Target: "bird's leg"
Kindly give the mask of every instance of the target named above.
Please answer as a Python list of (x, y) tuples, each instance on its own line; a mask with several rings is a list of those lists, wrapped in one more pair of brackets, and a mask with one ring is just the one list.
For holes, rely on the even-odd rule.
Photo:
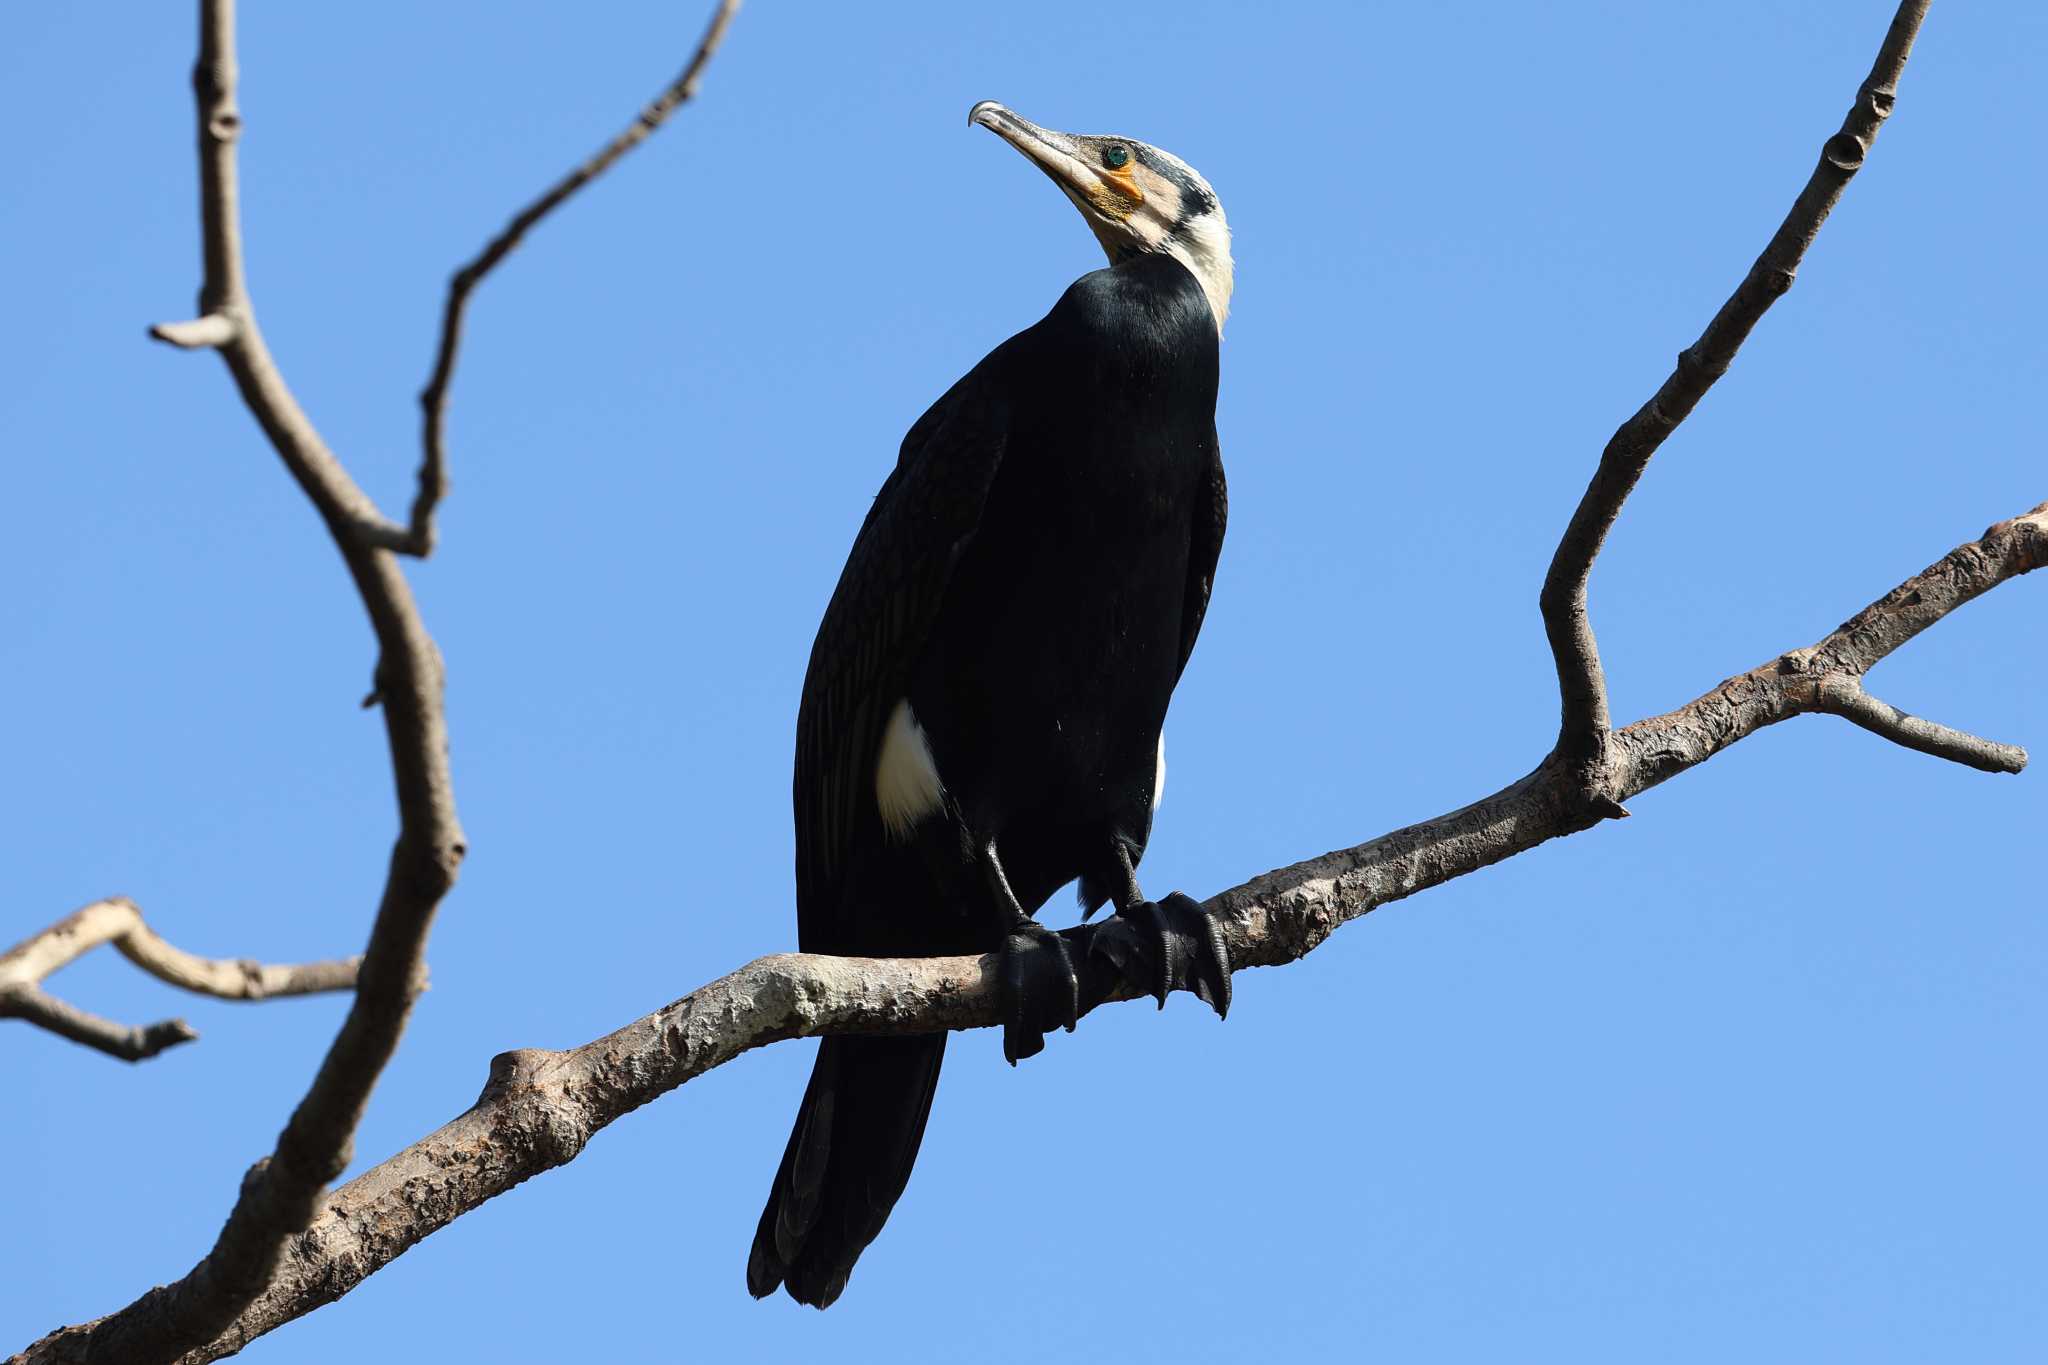
[(1120, 838), (1115, 841), (1117, 876), (1111, 896), (1117, 915), (1099, 926), (1090, 943), (1090, 951), (1105, 955), (1128, 982), (1154, 996), (1163, 1010), (1169, 992), (1187, 989), (1209, 1004), (1220, 1017), (1226, 1017), (1231, 998), (1231, 968), (1219, 921), (1192, 898), (1174, 891), (1156, 903), (1145, 899), (1139, 886), (1129, 846)]
[(1036, 922), (1022, 908), (1010, 886), (992, 838), (976, 840), (975, 859), (982, 869), (993, 909), (1000, 918), (1002, 938), (999, 991), (1002, 1009), (1005, 1057), (1012, 1065), (1043, 1050), (1043, 1035), (1058, 1025), (1072, 1032), (1079, 1018), (1080, 984), (1067, 940)]

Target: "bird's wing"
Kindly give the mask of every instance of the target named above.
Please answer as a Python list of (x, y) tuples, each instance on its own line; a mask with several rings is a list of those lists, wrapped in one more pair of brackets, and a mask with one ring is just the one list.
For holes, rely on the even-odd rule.
[(1219, 450), (1212, 441), (1210, 463), (1203, 489), (1197, 494), (1190, 547), (1187, 585), (1183, 600), (1183, 615), (1179, 659), (1179, 670), (1184, 670), (1192, 651), (1206, 613), (1227, 522), (1227, 487)]
[(836, 951), (842, 886), (854, 842), (875, 825), (874, 762), (887, 717), (905, 690), (940, 607), (954, 563), (975, 532), (1006, 443), (1008, 420), (1000, 379), (1005, 351), (1000, 347), (920, 416), (904, 439), (896, 468), (882, 486), (851, 551), (814, 643), (800, 704), (793, 790), (800, 945), (807, 951)]

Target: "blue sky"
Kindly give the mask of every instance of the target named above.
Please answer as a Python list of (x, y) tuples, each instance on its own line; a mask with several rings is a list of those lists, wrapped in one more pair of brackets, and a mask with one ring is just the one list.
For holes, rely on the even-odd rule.
[[(1100, 258), (1072, 208), (965, 112), (991, 97), (1053, 127), (1136, 135), (1182, 154), (1216, 185), (1237, 234), (1238, 284), (1218, 411), (1234, 511), (1210, 622), (1169, 719), (1174, 770), (1146, 881), (1198, 894), (1467, 802), (1524, 772), (1549, 744), (1557, 703), (1534, 601), (1543, 566), (1607, 435), (1656, 385), (1775, 227), (1867, 68), (1891, 11), (1882, 1), (1473, 5), (781, 5), (754, 0), (691, 110), (537, 235), (481, 292), (453, 402), (442, 550), (411, 575), (449, 662), (454, 762), (473, 853), (432, 941), (433, 985), (360, 1133), (370, 1163), (462, 1110), (502, 1048), (580, 1044), (793, 937), (787, 780), (796, 696), (812, 632), (867, 500), (924, 404)], [(1195, 1004), (1106, 1010), (1014, 1072), (987, 1031), (956, 1040), (911, 1190), (829, 1315), (744, 1296), (744, 1252), (810, 1061), (808, 1043), (755, 1053), (607, 1129), (579, 1160), (464, 1219), (249, 1357), (311, 1363), (456, 1352), (487, 1359), (1240, 1359), (1257, 1352), (1420, 1361), (2022, 1360), (2048, 1333), (2040, 1064), (2048, 949), (2038, 884), (2044, 777), (1968, 773), (1819, 717), (1771, 729), (1632, 804), (1637, 814), (1382, 911), (1291, 968), (1242, 975), (1227, 1025)], [(147, 344), (146, 323), (189, 315), (197, 279), (188, 5), (27, 7), (0, 62), (16, 184), (0, 215), (13, 318), (0, 332), (10, 484), (5, 941), (118, 891), (188, 950), (293, 961), (360, 947), (394, 828), (365, 625), (334, 554), (212, 360)], [(1650, 470), (1595, 573), (1592, 597), (1619, 720), (1664, 710), (1832, 625), (1950, 548), (2043, 499), (2039, 105), (2048, 11), (2002, 0), (1936, 6), (1878, 146), (1786, 298)], [(542, 184), (615, 131), (688, 55), (700, 5), (246, 6), (244, 205), (256, 306), (301, 401), (387, 511), (410, 497), (416, 407), (446, 274)], [(343, 1012), (339, 999), (242, 1006), (184, 998), (101, 952), (50, 983), (82, 1006), (134, 1021), (183, 1012), (203, 1041), (133, 1069), (13, 1024), (1, 1029), (0, 1346), (112, 1309), (191, 1265), (304, 1086)], [(1872, 675), (1887, 701), (1994, 737), (2048, 749), (2048, 581), (2016, 582), (1950, 618)]]

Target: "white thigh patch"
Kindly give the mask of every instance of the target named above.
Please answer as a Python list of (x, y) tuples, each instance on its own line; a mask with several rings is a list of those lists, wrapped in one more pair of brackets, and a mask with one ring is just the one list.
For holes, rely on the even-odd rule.
[(1154, 812), (1158, 810), (1163, 800), (1163, 793), (1166, 780), (1166, 763), (1163, 730), (1158, 740), (1155, 764), (1155, 776), (1151, 807)]
[(899, 700), (891, 713), (878, 752), (874, 779), (878, 807), (885, 830), (896, 839), (907, 839), (915, 825), (939, 807), (943, 791), (931, 747), (907, 700)]

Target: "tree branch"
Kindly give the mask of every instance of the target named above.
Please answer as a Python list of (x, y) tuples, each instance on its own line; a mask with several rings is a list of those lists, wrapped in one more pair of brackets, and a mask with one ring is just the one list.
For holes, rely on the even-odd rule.
[(1839, 131), (1825, 141), (1817, 166), (1769, 243), (1697, 341), (1679, 355), (1674, 370), (1648, 402), (1624, 423), (1605, 446), (1597, 469), (1558, 546), (1541, 590), (1540, 604), (1558, 675), (1562, 715), (1556, 753), (1573, 769), (1593, 817), (1622, 813), (1612, 786), (1607, 688), (1588, 611), (1587, 588), (1593, 564), (1624, 503), (1656, 451), (1729, 367), (1738, 349), (1767, 309), (1792, 286), (1799, 264), (1893, 108), (1896, 86), (1931, 0), (1902, 0), (1875, 61)]
[(236, 329), (234, 323), (224, 315), (215, 312), (189, 321), (155, 324), (149, 330), (150, 336), (182, 349), (207, 349), (221, 347), (234, 337)]
[(234, 0), (201, 0), (199, 56), (195, 66), (204, 275), (196, 321), (153, 326), (150, 334), (180, 348), (217, 348), (253, 416), (326, 523), (369, 615), (380, 648), (371, 698), (384, 711), (401, 824), (350, 1013), (271, 1155), (252, 1167), (215, 1245), (187, 1276), (94, 1323), (61, 1329), (30, 1348), (38, 1360), (114, 1362), (130, 1365), (172, 1360), (224, 1331), (269, 1282), (284, 1244), (312, 1221), (325, 1186), (346, 1168), (363, 1108), (425, 982), (424, 946), (435, 911), (453, 884), (466, 849), (448, 767), (441, 658), (420, 617), (394, 553), (424, 554), (432, 542), (432, 514), (444, 488), (439, 447), (440, 412), (468, 291), (539, 219), (646, 137), (692, 94), (739, 1), (722, 0), (696, 55), (680, 77), (627, 131), (522, 213), (463, 274), (451, 294), (440, 359), (427, 396), (427, 453), (409, 527), (385, 519), (330, 451), (289, 390), (264, 342), (247, 288), (239, 221)]
[[(1585, 608), (1586, 582), (1603, 538), (1652, 453), (1723, 371), (1769, 302), (1788, 288), (1798, 261), (1891, 108), (1892, 89), (1927, 5), (1906, 0), (1842, 130), (1825, 145), (1821, 165), (1750, 274), (1652, 400), (1616, 433), (1556, 555), (1542, 596), (1565, 712), (1557, 746), (1527, 775), (1466, 808), (1267, 874), (1213, 897), (1236, 969), (1301, 959), (1341, 926), (1377, 908), (1622, 813), (1620, 802), (1700, 763), (1764, 726), (1807, 712), (1860, 710), (1890, 739), (1911, 735), (1961, 754), (1960, 733), (1859, 708), (1862, 675), (1905, 641), (1989, 588), (2048, 562), (2048, 504), (1988, 529), (1817, 642), (1732, 678), (1673, 712), (1610, 731), (1604, 680)], [(301, 1179), (279, 1195), (270, 1172), (299, 1156), (289, 1128), (269, 1169), (258, 1165), (215, 1253), (219, 1257), (252, 1202), (268, 1209), (266, 1228), (305, 1227), (264, 1267), (269, 1282), (253, 1297), (204, 1282), (210, 1266), (99, 1324), (46, 1337), (17, 1360), (113, 1359), (211, 1361), (340, 1296), (434, 1231), (532, 1176), (572, 1160), (600, 1127), (748, 1050), (787, 1038), (825, 1033), (919, 1033), (994, 1025), (998, 1012), (994, 957), (863, 961), (788, 954), (761, 959), (614, 1033), (566, 1052), (522, 1050), (499, 1055), (476, 1105), (452, 1122), (332, 1193), (309, 1223), (278, 1215), (280, 1200), (319, 1190)], [(217, 223), (233, 221), (230, 0), (202, 0), (214, 46), (202, 45), (201, 109), (209, 267), (199, 323), (165, 329), (181, 344), (207, 345), (217, 316), (232, 329), (219, 346), (278, 450), (328, 519), (359, 582), (387, 656), (408, 642), (432, 661), (424, 633), (388, 637), (375, 588), (405, 590), (386, 552), (413, 529), (365, 522), (319, 464), (325, 454), (270, 368), (240, 287), (238, 248), (215, 243)], [(417, 710), (422, 679), (433, 682), (432, 722), (438, 727), (438, 663), (429, 671), (378, 671), (387, 714)], [(413, 816), (399, 721), (391, 720), (406, 852)], [(1127, 993), (1090, 958), (1084, 988), (1089, 1008)], [(425, 914), (453, 874), (460, 843), (431, 845), (454, 855), (414, 870), (443, 873)], [(443, 359), (451, 366), (462, 301), (452, 288)], [(374, 936), (357, 999), (361, 1010), (380, 960)], [(438, 492), (439, 468), (421, 473), (426, 523)], [(194, 1324), (219, 1319), (210, 1339), (191, 1339)], [(346, 1028), (315, 1090), (344, 1051)], [(427, 461), (437, 462), (438, 433), (429, 432)], [(449, 802), (441, 832), (458, 834)], [(392, 887), (408, 883), (395, 854)], [(405, 596), (400, 624), (418, 625)], [(206, 82), (209, 50), (222, 77)], [(186, 1292), (195, 1304), (154, 1302)]]
[(252, 1166), (213, 1248), (185, 1277), (92, 1324), (60, 1330), (35, 1348), (44, 1359), (134, 1363), (168, 1361), (218, 1335), (267, 1284), (284, 1243), (310, 1222), (325, 1186), (345, 1168), (367, 1096), (395, 1048), (424, 979), (424, 944), (436, 909), (454, 881), (464, 850), (447, 759), (441, 661), (395, 559), (376, 545), (382, 517), (332, 454), (292, 395), (266, 346), (247, 291), (238, 209), (236, 68), (233, 0), (201, 0), (198, 62), (194, 65), (204, 272), (197, 323), (155, 329), (175, 345), (211, 344), (218, 350), (252, 415), (325, 522), (363, 601), (380, 649), (375, 673), (393, 766), (400, 828), (348, 1017), (270, 1155)]
[(132, 1062), (146, 1060), (173, 1046), (198, 1039), (198, 1034), (181, 1018), (162, 1020), (143, 1027), (128, 1027), (85, 1011), (51, 996), (32, 983), (0, 987), (0, 1017), (20, 1018), (56, 1034), (119, 1059)]
[[(1678, 711), (1639, 722), (1614, 734), (1616, 763), (1624, 778), (1624, 797), (1661, 783), (1762, 727), (1810, 711), (1828, 712), (1822, 693), (1841, 685), (1827, 681), (1836, 677), (1856, 683), (1882, 659), (1942, 618), (1996, 585), (2048, 564), (2048, 501), (2026, 513), (1991, 526), (1978, 540), (1962, 545), (1857, 614), (1812, 647), (1794, 651), (1731, 679)], [(2017, 763), (2025, 762), (2025, 750), (2012, 750)]]
[(396, 552), (422, 557), (431, 554), (435, 541), (434, 512), (446, 489), (444, 431), (447, 394), (457, 359), (469, 296), (486, 275), (511, 253), (540, 221), (654, 133), (679, 107), (694, 98), (702, 73), (722, 41), (741, 0), (720, 0), (700, 43), (681, 73), (618, 135), (520, 211), (483, 249), (452, 276), (446, 298), (437, 356), (428, 384), (421, 393), (423, 458), (418, 473), (418, 488), (407, 527), (393, 527), (379, 543)]
[(0, 955), (0, 1017), (18, 1017), (124, 1060), (139, 1061), (200, 1036), (180, 1018), (131, 1029), (100, 1018), (46, 995), (38, 985), (46, 976), (93, 948), (110, 941), (129, 961), (168, 984), (217, 998), (248, 1001), (350, 989), (354, 986), (359, 957), (292, 965), (267, 965), (249, 960), (208, 959), (184, 952), (158, 937), (146, 924), (137, 905), (122, 896), (93, 902)]
[(186, 990), (223, 999), (248, 1001), (351, 989), (360, 959), (353, 957), (304, 964), (266, 965), (247, 959), (210, 959), (184, 952), (162, 939), (148, 926), (134, 902), (125, 897), (112, 897), (89, 904), (0, 956), (0, 986), (14, 979), (39, 980), (97, 945), (111, 942), (128, 960), (160, 980)]
[(1863, 729), (1914, 750), (1987, 772), (2016, 774), (2024, 769), (2028, 756), (2023, 748), (1986, 739), (1911, 715), (1869, 695), (1854, 679), (1836, 673), (1825, 678), (1815, 687), (1814, 709), (1844, 718)]
[[(536, 1175), (572, 1161), (600, 1128), (749, 1050), (791, 1038), (824, 1034), (913, 1034), (998, 1024), (997, 958), (857, 959), (788, 953), (764, 957), (605, 1037), (560, 1053), (530, 1048), (499, 1055), (473, 1108), (335, 1191), (303, 1237), (294, 1240), (272, 1284), (219, 1339), (184, 1358), (184, 1365), (215, 1360), (343, 1295), (439, 1228)], [(1232, 968), (1282, 965), (1305, 957), (1340, 927), (1375, 909), (1590, 826), (1576, 808), (1571, 777), (1552, 756), (1523, 778), (1471, 805), (1361, 844), (1265, 874), (1213, 897), (1207, 905), (1222, 915)], [(1631, 797), (1707, 760), (1758, 729), (1821, 706), (1817, 678), (1840, 676), (1852, 660), (1865, 670), (1915, 633), (1998, 584), (2048, 564), (2048, 502), (2024, 516), (2000, 523), (1912, 578), (1819, 642), (1730, 679), (1677, 710), (1616, 731), (1616, 795)], [(1131, 996), (1096, 959), (1083, 958), (1083, 1010)]]

